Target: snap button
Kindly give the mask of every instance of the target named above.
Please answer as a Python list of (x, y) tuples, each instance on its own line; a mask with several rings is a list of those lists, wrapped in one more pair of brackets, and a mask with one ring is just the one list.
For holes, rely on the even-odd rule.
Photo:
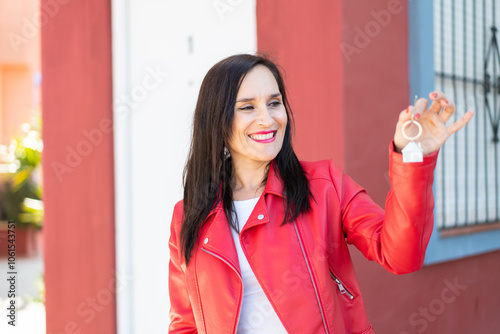
[(259, 214), (257, 218), (260, 220), (261, 220), (265, 217), (264, 216), (263, 214)]
[(204, 240), (204, 244), (207, 244), (209, 240), (209, 238), (205, 238)]

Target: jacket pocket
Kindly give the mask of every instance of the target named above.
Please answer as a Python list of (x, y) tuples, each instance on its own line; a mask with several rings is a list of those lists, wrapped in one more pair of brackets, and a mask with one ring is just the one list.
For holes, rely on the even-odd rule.
[(346, 299), (352, 302), (354, 299), (355, 298), (353, 293), (348, 289), (345, 286), (337, 276), (336, 277), (330, 269), (330, 275), (332, 279), (336, 284), (338, 288), (341, 295), (345, 296)]

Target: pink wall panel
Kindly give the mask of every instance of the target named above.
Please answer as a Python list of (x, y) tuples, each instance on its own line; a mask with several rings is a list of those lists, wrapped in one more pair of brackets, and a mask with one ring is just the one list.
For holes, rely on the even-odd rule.
[(305, 160), (334, 158), (340, 166), (344, 163), (345, 138), (344, 115), (343, 59), (338, 55), (342, 36), (341, 1), (314, 1), (306, 3), (296, 0), (292, 1), (257, 1), (257, 37), (258, 50), (268, 54), (285, 69), (285, 77), (296, 122), (296, 132), (294, 144), (300, 159)]
[(112, 117), (111, 26), (111, 1), (57, 1), (42, 0), (42, 6), (58, 6), (57, 11), (42, 28), (43, 118), (43, 137), (45, 146), (43, 159), (44, 177), (44, 197), (46, 212), (44, 230), (47, 333), (116, 333), (116, 297), (114, 203)]

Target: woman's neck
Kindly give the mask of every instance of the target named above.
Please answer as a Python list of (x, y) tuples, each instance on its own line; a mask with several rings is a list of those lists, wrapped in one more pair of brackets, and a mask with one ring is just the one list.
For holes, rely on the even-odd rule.
[(233, 164), (233, 175), (232, 186), (233, 200), (245, 200), (258, 197), (261, 195), (265, 188), (265, 184), (263, 181), (267, 178), (269, 162), (263, 162), (256, 165), (237, 164)]

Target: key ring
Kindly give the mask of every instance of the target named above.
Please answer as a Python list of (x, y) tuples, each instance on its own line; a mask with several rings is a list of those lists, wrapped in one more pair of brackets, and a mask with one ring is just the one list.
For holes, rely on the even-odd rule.
[[(412, 119), (410, 119), (403, 124), (402, 129), (402, 134), (404, 138), (410, 141), (413, 141), (417, 139), (421, 136), (423, 130), (421, 124), (418, 122)], [(411, 137), (406, 134), (406, 130), (405, 130), (407, 126), (412, 124), (412, 123), (416, 124), (418, 127), (418, 133), (414, 136)]]

